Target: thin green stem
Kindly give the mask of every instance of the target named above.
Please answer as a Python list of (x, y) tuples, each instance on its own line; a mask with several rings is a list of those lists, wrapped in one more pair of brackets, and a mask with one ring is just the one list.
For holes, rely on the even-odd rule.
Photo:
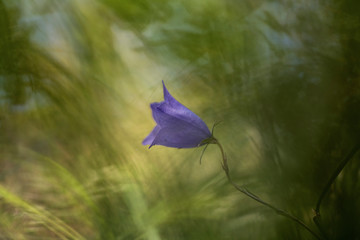
[(315, 211), (316, 215), (313, 219), (316, 225), (322, 233), (325, 237), (326, 235), (320, 224), (320, 209), (323, 198), (325, 197), (331, 186), (340, 173), (344, 168), (349, 161), (350, 161), (360, 148), (360, 144), (356, 144), (350, 151), (348, 155), (342, 160), (331, 176), (321, 193), (317, 202)]
[(349, 154), (346, 156), (335, 170), (331, 176), (329, 180), (325, 186), (317, 202), (315, 212), (320, 214), (320, 207), (323, 199), (331, 186), (340, 173), (346, 165), (349, 162), (359, 149), (360, 145), (355, 145), (351, 150)]
[(229, 172), (229, 166), (228, 168), (227, 158), (222, 146), (218, 141), (216, 138), (213, 138), (211, 142), (212, 143), (216, 144), (219, 148), (221, 152), (222, 156), (222, 167), (225, 172), (229, 182), (239, 191), (256, 201), (265, 206), (272, 209), (273, 210), (278, 214), (288, 218), (292, 220), (297, 223), (304, 228), (310, 233), (317, 239), (321, 239), (314, 231), (298, 218), (290, 214), (285, 211), (274, 206), (264, 201), (259, 197), (247, 190), (247, 189), (236, 184), (232, 179)]

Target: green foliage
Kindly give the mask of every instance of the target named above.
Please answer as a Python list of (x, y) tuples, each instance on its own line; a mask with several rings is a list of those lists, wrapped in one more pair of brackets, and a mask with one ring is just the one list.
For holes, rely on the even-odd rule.
[(182, 150), (157, 147), (149, 150), (140, 143), (153, 126), (149, 103), (161, 100), (161, 79), (165, 81), (172, 94), (207, 122), (209, 126), (220, 119), (223, 123), (216, 128), (215, 134), (226, 150), (232, 179), (264, 199), (296, 216), (320, 235), (332, 239), (355, 239), (360, 237), (358, 217), (360, 213), (359, 153), (355, 153), (331, 185), (321, 204), (319, 229), (312, 220), (318, 198), (338, 165), (360, 141), (360, 69), (359, 4), (353, 0), (329, 1), (244, 1), (224, 0), (188, 1), (141, 0), (57, 1), (0, 0), (0, 170), (0, 239), (197, 239), (314, 239), (311, 235), (297, 224), (267, 209), (233, 189), (228, 183), (219, 163), (220, 153), (210, 145), (199, 166), (200, 149)]

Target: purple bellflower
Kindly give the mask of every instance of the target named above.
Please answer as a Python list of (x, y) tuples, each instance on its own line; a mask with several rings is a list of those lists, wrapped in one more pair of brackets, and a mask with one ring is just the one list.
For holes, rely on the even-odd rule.
[(213, 131), (216, 124), (213, 127), (212, 132), (210, 132), (207, 126), (200, 117), (199, 117), (172, 97), (166, 88), (164, 82), (163, 82), (164, 101), (157, 103), (151, 103), (152, 114), (154, 119), (157, 124), (150, 134), (142, 141), (143, 145), (150, 145), (149, 148), (155, 145), (161, 145), (169, 147), (182, 148), (194, 148), (202, 145), (206, 145), (202, 152), (200, 159), (200, 164), (204, 152), (209, 144), (216, 144), (221, 151), (222, 159), (221, 165), (229, 181), (236, 189), (249, 197), (265, 206), (274, 210), (279, 214), (288, 218), (298, 223), (313, 235), (316, 239), (322, 239), (306, 225), (302, 221), (290, 214), (264, 201), (257, 196), (248, 191), (247, 189), (236, 184), (231, 178), (226, 155), (222, 146), (219, 142), (213, 135)]
[(173, 97), (170, 94), (166, 88), (163, 81), (163, 85), (164, 101), (151, 103), (152, 114), (154, 119), (157, 124), (150, 134), (142, 142), (143, 145), (150, 145), (149, 148), (155, 145), (160, 145), (177, 148), (194, 148), (206, 144), (208, 140), (212, 138), (212, 134), (207, 126), (202, 119), (195, 114), (179, 102)]

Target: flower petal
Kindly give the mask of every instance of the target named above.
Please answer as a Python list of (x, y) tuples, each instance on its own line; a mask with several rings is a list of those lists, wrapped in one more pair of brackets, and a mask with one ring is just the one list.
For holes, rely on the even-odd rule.
[(211, 135), (211, 133), (206, 133), (201, 129), (181, 119), (172, 116), (164, 112), (158, 107), (159, 103), (151, 104), (152, 107), (153, 115), (160, 129), (153, 141), (150, 147), (154, 145), (162, 145), (170, 147), (185, 148), (197, 147), (203, 140), (209, 138)]
[(145, 145), (150, 145), (154, 140), (156, 136), (160, 130), (160, 126), (156, 125), (155, 127), (149, 135), (143, 140), (142, 144)]
[(151, 105), (152, 113), (153, 117), (156, 122), (161, 128), (172, 127), (175, 129), (182, 127), (194, 133), (195, 133), (204, 139), (205, 139), (211, 136), (211, 135), (210, 131), (205, 131), (197, 126), (182, 119), (177, 117), (178, 116), (173, 116), (163, 111), (164, 107), (164, 105), (168, 105), (164, 102), (160, 102), (162, 103), (152, 103)]
[(154, 145), (161, 145), (169, 147), (182, 148), (189, 148), (198, 147), (202, 141), (208, 137), (201, 132), (198, 128), (195, 128), (191, 125), (184, 121), (176, 119), (173, 123), (177, 122), (178, 120), (178, 124), (173, 125), (169, 125), (165, 127), (160, 129), (160, 130), (151, 144), (149, 148), (150, 148)]
[(184, 148), (191, 148), (196, 147), (202, 144), (204, 140), (210, 138), (211, 134), (206, 124), (195, 114), (172, 97), (166, 88), (163, 81), (164, 97), (164, 101), (160, 102), (156, 102), (151, 104), (152, 113), (153, 117), (157, 124), (157, 125), (149, 135), (143, 140), (143, 144), (146, 145), (150, 144), (150, 148), (154, 145), (161, 145), (169, 147)]
[(168, 91), (165, 86), (164, 81), (161, 82), (163, 83), (164, 99), (165, 101), (158, 103), (157, 107), (167, 114), (187, 122), (196, 127), (200, 129), (206, 134), (211, 134), (210, 131), (204, 121), (194, 113), (179, 102), (173, 97), (171, 95)]

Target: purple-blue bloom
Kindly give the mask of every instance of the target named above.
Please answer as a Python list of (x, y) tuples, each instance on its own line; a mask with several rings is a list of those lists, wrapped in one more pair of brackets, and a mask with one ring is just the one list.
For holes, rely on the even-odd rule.
[(150, 145), (149, 149), (154, 145), (161, 145), (169, 147), (182, 148), (190, 148), (197, 147), (203, 144), (203, 140), (213, 137), (209, 129), (202, 119), (195, 114), (179, 102), (173, 97), (170, 94), (166, 88), (164, 82), (163, 82), (164, 101), (157, 103), (151, 103), (152, 114), (154, 119), (157, 124), (150, 134), (142, 142), (143, 145)]

